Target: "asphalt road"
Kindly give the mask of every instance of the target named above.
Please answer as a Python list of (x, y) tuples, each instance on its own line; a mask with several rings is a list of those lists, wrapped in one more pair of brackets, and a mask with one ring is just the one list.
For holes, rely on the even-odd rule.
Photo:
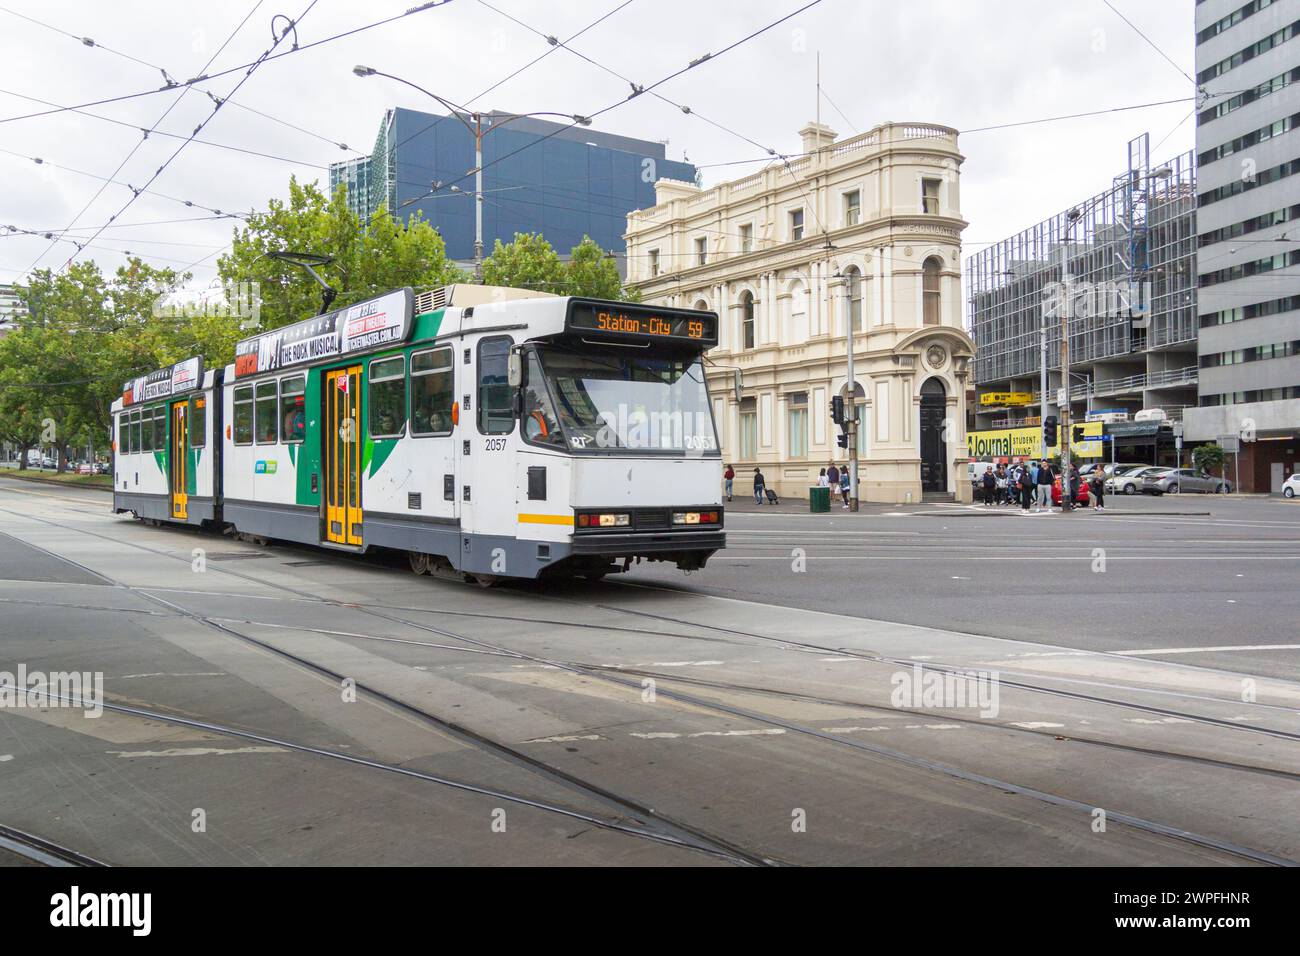
[[(1123, 535), (1199, 516), (999, 516), (918, 506), (905, 513), (807, 517), (788, 509), (730, 518), (737, 547), (691, 578), (638, 570), (622, 581), (481, 588), (411, 575), (399, 558), (351, 556), (280, 544), (263, 548), (187, 529), (154, 528), (108, 512), (105, 493), (4, 479), (0, 481), (0, 672), (87, 673), (93, 683), (27, 707), (0, 695), (0, 823), (112, 864), (535, 864), (1244, 865), (1300, 860), (1294, 797), (1300, 778), (1300, 683), (1285, 665), (1294, 651), (1139, 655), (1061, 649), (1057, 642), (862, 617), (887, 599), (939, 623), (954, 611), (937, 597), (915, 582), (979, 564), (956, 543), (1001, 535), (1023, 540), (1053, 527), (1097, 528), (1069, 547), (1087, 549), (1094, 532), (1119, 553), (1095, 579), (1133, 581)], [(1210, 532), (1175, 524), (1168, 534), (1214, 538), (1211, 549), (1239, 548), (1223, 537), (1263, 538), (1255, 514), (1295, 515), (1284, 505), (1259, 501)], [(970, 681), (971, 696), (922, 692), (936, 679)], [(1216, 573), (1233, 575), (1252, 562), (1215, 551)], [(859, 603), (837, 607), (829, 596), (840, 573)], [(992, 576), (990, 609), (1017, 599)], [(896, 577), (869, 586), (854, 579), (880, 567)], [(790, 571), (791, 549), (806, 548), (807, 572)], [(1134, 502), (1134, 507), (1169, 510), (1186, 502)]]
[(742, 504), (727, 515), (728, 548), (691, 576), (659, 565), (642, 565), (617, 580), (853, 616), (1100, 651), (1111, 651), (1292, 679), (1300, 675), (1300, 499), (1186, 495), (1108, 499), (1107, 511), (1021, 515), (1016, 508), (922, 504), (811, 516), (802, 501), (771, 509)]

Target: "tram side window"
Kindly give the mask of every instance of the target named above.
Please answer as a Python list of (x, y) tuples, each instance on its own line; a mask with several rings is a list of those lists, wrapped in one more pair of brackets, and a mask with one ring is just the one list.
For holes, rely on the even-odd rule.
[(125, 413), (118, 416), (118, 432), (117, 451), (119, 455), (131, 454), (130, 439), (130, 432), (129, 415)]
[(143, 451), (141, 421), (141, 412), (137, 410), (132, 412), (130, 417), (131, 437), (131, 448), (133, 453), (139, 453)]
[(276, 444), (278, 437), (277, 414), (277, 381), (259, 382), (256, 386), (255, 401), (255, 426), (257, 444)]
[(242, 386), (234, 389), (233, 419), (234, 443), (238, 445), (251, 445), (253, 441), (253, 386)]
[(514, 417), (508, 378), (508, 356), (512, 341), (508, 336), (481, 340), (478, 349), (478, 427), (483, 434), (505, 434), (511, 432), (514, 426)]
[(413, 354), (411, 358), (411, 431), (413, 435), (447, 434), (452, 431), (452, 408), (454, 397), (452, 362), (452, 350), (448, 347)]
[(145, 409), (140, 412), (141, 422), (141, 435), (143, 442), (140, 450), (146, 453), (154, 450), (154, 428), (153, 417), (154, 413), (153, 409)]
[(283, 379), (280, 383), (280, 418), (283, 440), (290, 443), (303, 441), (305, 436), (305, 376), (299, 375)]
[(187, 413), (187, 427), (189, 446), (193, 448), (204, 447), (206, 440), (206, 396), (201, 393), (190, 398)]
[(155, 450), (162, 451), (167, 447), (166, 439), (167, 421), (167, 406), (157, 407), (153, 410), (153, 444)]
[(369, 434), (373, 437), (396, 437), (404, 434), (406, 422), (405, 357), (399, 356), (391, 359), (374, 360), (370, 363), (369, 378)]

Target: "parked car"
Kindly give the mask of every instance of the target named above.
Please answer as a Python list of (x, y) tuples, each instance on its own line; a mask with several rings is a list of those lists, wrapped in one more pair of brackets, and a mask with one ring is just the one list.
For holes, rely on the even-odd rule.
[(95, 474), (109, 474), (111, 471), (111, 463), (108, 461), (99, 461), (95, 463)]
[(1287, 477), (1282, 486), (1282, 492), (1283, 496), (1289, 499), (1294, 498), (1300, 491), (1300, 471)]
[[(1087, 506), (1090, 502), (1090, 494), (1088, 482), (1085, 477), (1080, 477), (1079, 486), (1074, 500), (1076, 506)], [(1061, 503), (1061, 479), (1058, 477), (1054, 479), (1051, 494), (1052, 504), (1059, 507)]]
[(1142, 475), (1142, 492), (1154, 494), (1198, 492), (1207, 493), (1220, 493), (1231, 490), (1231, 483), (1224, 479), (1188, 468), (1166, 469)]
[(1106, 493), (1133, 495), (1142, 490), (1142, 478), (1148, 473), (1165, 470), (1159, 467), (1147, 465), (1137, 465), (1135, 466), (1120, 466), (1105, 483)]

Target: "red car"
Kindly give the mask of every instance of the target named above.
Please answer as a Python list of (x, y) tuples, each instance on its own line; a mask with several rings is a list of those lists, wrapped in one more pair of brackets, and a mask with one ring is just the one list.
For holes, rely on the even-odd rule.
[[(1079, 486), (1075, 499), (1075, 507), (1086, 506), (1090, 503), (1090, 495), (1089, 484), (1086, 480), (1080, 479)], [(1053, 506), (1060, 506), (1061, 502), (1061, 480), (1058, 476), (1053, 482), (1051, 497)]]

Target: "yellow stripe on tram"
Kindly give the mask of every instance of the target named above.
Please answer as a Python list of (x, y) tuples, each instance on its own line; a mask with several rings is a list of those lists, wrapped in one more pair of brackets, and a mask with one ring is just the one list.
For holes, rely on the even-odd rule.
[(572, 526), (574, 522), (573, 515), (522, 514), (522, 513), (517, 515), (519, 523), (526, 523), (550, 525), (557, 525)]

